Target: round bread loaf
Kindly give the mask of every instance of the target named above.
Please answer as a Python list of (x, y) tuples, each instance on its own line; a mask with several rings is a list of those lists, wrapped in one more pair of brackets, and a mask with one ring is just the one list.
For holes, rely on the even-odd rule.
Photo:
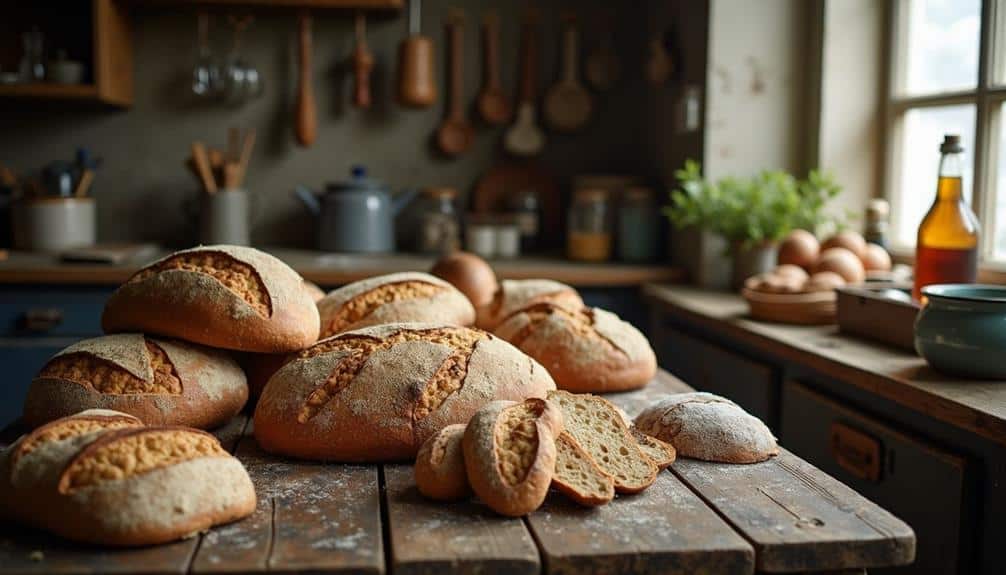
[(598, 393), (629, 390), (644, 387), (655, 375), (657, 366), (655, 355), (645, 336), (629, 323), (621, 320), (614, 314), (598, 308), (584, 308), (572, 310), (550, 303), (538, 303), (517, 312), (497, 327), (494, 333), (514, 345), (546, 367), (554, 379), (558, 388), (571, 391)]
[(636, 429), (672, 445), (680, 456), (712, 461), (731, 463), (753, 463), (763, 461), (779, 453), (775, 438), (765, 424), (728, 399), (704, 391), (669, 395), (645, 408), (635, 419)]
[(106, 304), (101, 324), (108, 333), (130, 331), (158, 334), (221, 348), (270, 353), (288, 352), (303, 349), (318, 340), (319, 321), (317, 308), (301, 277), (282, 261), (266, 253), (247, 247), (216, 245), (179, 251), (140, 270), (114, 292)]
[(241, 410), (247, 400), (248, 390), (244, 373), (233, 359), (224, 352), (175, 340), (146, 337), (141, 334), (116, 334), (81, 341), (63, 350), (51, 358), (32, 381), (24, 404), (23, 417), (26, 424), (32, 427), (91, 408), (110, 409), (136, 416), (148, 425), (178, 425), (210, 429), (225, 423)]
[(491, 331), (512, 314), (524, 308), (537, 303), (548, 302), (573, 310), (581, 309), (584, 304), (578, 292), (570, 286), (555, 281), (542, 279), (533, 279), (529, 280), (503, 280), (489, 304), (478, 307), (476, 323), (477, 327)]
[(417, 454), (414, 470), (416, 484), (420, 493), (431, 499), (445, 501), (453, 501), (466, 498), (472, 493), (466, 473), (462, 450), (462, 439), (466, 428), (466, 424), (454, 424), (445, 427), (425, 441)]
[(372, 325), (408, 322), (435, 323), (468, 326), (474, 322), (475, 312), (469, 300), (451, 284), (432, 275), (418, 272), (405, 272), (377, 276), (349, 284), (331, 292), (317, 304), (321, 317), (321, 338), (326, 337)]
[(487, 402), (497, 399), (521, 400), (528, 397), (544, 397), (555, 385), (545, 368), (506, 342), (483, 331), (457, 326), (406, 323), (372, 326), (328, 338), (301, 352), (271, 378), (258, 402), (254, 418), (255, 435), (261, 447), (270, 452), (307, 459), (358, 462), (413, 460), (424, 441), (448, 424), (464, 423)]
[(304, 287), (308, 294), (311, 299), (316, 302), (320, 301), (326, 295), (324, 291), (316, 284), (310, 281), (304, 280)]

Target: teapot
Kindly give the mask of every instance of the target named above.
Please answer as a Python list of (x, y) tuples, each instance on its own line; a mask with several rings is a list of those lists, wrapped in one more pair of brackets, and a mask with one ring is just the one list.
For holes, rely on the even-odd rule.
[(318, 247), (323, 251), (369, 253), (384, 253), (393, 251), (395, 246), (394, 217), (417, 195), (417, 190), (407, 190), (393, 196), (380, 181), (368, 177), (364, 166), (353, 166), (349, 180), (327, 184), (322, 192), (315, 192), (300, 184), (295, 187), (294, 193), (319, 220), (318, 237)]

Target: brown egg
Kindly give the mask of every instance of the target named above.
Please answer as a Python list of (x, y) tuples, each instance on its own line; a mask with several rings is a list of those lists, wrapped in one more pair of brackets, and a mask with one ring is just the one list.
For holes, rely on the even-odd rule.
[(848, 284), (859, 284), (865, 280), (865, 270), (861, 261), (854, 253), (845, 248), (834, 247), (823, 251), (813, 269), (814, 274), (827, 271), (834, 272), (840, 275)]
[(798, 281), (801, 283), (807, 280), (808, 274), (802, 267), (792, 264), (783, 264), (776, 268), (773, 273), (778, 276)]
[(845, 278), (837, 273), (829, 271), (823, 271), (812, 275), (807, 281), (804, 286), (804, 292), (816, 292), (831, 291), (846, 284)]
[(862, 259), (864, 267), (867, 271), (890, 271), (892, 268), (892, 261), (888, 252), (880, 245), (869, 243), (866, 247)]
[(490, 302), (498, 286), (497, 279), (493, 270), (487, 262), (474, 254), (459, 251), (446, 255), (436, 262), (432, 268), (430, 273), (445, 280), (453, 285), (467, 297), (475, 307), (483, 306)]
[(839, 247), (844, 248), (850, 251), (859, 258), (862, 259), (866, 249), (866, 244), (865, 240), (861, 234), (850, 230), (846, 230), (838, 233), (831, 237), (821, 244), (821, 248), (822, 252), (831, 248)]
[(815, 262), (818, 257), (820, 250), (819, 242), (813, 234), (805, 230), (798, 229), (793, 231), (781, 242), (778, 253), (778, 264), (783, 265), (788, 264), (798, 266), (808, 270)]

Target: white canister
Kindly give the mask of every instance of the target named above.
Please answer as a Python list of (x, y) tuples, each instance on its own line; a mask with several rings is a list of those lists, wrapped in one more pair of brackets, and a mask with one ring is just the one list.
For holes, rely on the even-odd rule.
[(221, 190), (212, 194), (202, 194), (201, 198), (200, 227), (200, 242), (206, 245), (225, 244), (246, 246), (250, 245), (250, 205), (248, 192), (244, 189), (234, 188)]
[(93, 197), (39, 197), (23, 199), (13, 204), (13, 218), (14, 248), (20, 250), (55, 252), (71, 248), (94, 245), (96, 241), (96, 203)]

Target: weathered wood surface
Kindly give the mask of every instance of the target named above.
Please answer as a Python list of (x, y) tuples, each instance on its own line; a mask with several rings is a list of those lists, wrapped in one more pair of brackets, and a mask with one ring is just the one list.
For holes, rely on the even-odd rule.
[(541, 571), (537, 546), (520, 518), (503, 518), (475, 500), (453, 503), (432, 503), (421, 496), (416, 489), (411, 465), (384, 465), (383, 469), (385, 488), (384, 502), (388, 524), (390, 560), (390, 571), (397, 574), (422, 574), (437, 575), (448, 572), (467, 574), (535, 574)]

